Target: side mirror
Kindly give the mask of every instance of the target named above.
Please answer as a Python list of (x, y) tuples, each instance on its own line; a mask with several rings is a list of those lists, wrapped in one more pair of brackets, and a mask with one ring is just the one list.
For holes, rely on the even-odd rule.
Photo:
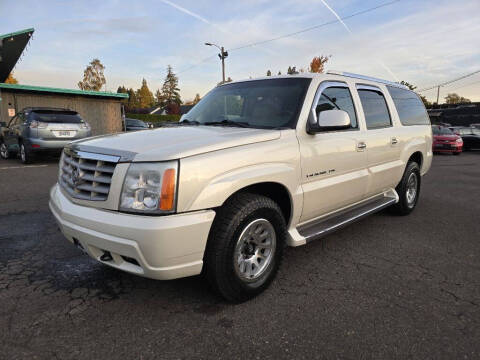
[(341, 110), (326, 110), (319, 112), (318, 123), (308, 121), (307, 133), (313, 134), (325, 131), (330, 131), (348, 129), (351, 125), (349, 114), (345, 111)]

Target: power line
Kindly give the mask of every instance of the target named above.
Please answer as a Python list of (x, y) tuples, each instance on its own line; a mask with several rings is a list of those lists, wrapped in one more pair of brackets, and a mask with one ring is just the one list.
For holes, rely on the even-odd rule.
[[(398, 2), (403, 0), (394, 0), (389, 2), (388, 2), (348, 15), (344, 17), (320, 24), (309, 27), (295, 32), (282, 35), (277, 37), (256, 42), (244, 45), (230, 49), (226, 49), (229, 51), (234, 51), (267, 43), (279, 40), (285, 38), (290, 37), (313, 30), (330, 25), (373, 11), (383, 7), (391, 5)], [(180, 74), (186, 72), (217, 56), (213, 55), (202, 60), (177, 73)]]
[(270, 42), (279, 40), (285, 38), (290, 37), (313, 30), (326, 26), (334, 24), (351, 18), (357, 16), (376, 10), (383, 7), (391, 5), (398, 2), (403, 0), (396, 0), (385, 3), (348, 15), (344, 17), (320, 24), (316, 25), (294, 32), (286, 34), (273, 38), (252, 43), (243, 45), (235, 48), (229, 49), (229, 51), (233, 51), (264, 44)]
[(478, 71), (473, 72), (455, 79), (433, 86), (416, 91), (418, 92), (422, 92), (430, 90), (436, 88), (444, 86), (449, 84), (466, 78), (476, 74), (479, 73), (480, 73), (480, 70), (476, 70)]

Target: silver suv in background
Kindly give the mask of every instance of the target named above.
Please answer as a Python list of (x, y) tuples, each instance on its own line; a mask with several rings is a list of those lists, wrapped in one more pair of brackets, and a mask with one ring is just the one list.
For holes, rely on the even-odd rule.
[(8, 123), (0, 123), (0, 154), (2, 158), (6, 159), (19, 153), (22, 163), (29, 163), (33, 160), (34, 154), (41, 152), (52, 152), (60, 153), (64, 146), (74, 140), (82, 139), (91, 136), (91, 128), (89, 124), (81, 118), (77, 112), (68, 109), (37, 107), (24, 109), (15, 116)]

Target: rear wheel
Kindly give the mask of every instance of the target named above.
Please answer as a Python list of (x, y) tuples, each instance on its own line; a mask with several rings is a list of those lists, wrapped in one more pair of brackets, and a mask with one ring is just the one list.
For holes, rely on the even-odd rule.
[(248, 300), (266, 289), (275, 276), (280, 264), (286, 237), (286, 224), (279, 206), (269, 198), (254, 194), (245, 193), (236, 195), (229, 200), (218, 212), (210, 234), (205, 255), (205, 274), (213, 289), (227, 300), (234, 302), (240, 302)]
[(399, 202), (393, 206), (391, 208), (393, 212), (399, 215), (407, 215), (411, 213), (416, 206), (420, 192), (421, 177), (420, 176), (420, 169), (419, 165), (415, 162), (412, 161), (408, 163), (401, 181), (396, 188), (397, 193), (399, 196)]
[(3, 140), (0, 140), (0, 154), (1, 158), (6, 159), (8, 159), (10, 157), (10, 153), (9, 152), (8, 147)]
[(31, 163), (33, 159), (33, 154), (27, 148), (24, 144), (25, 143), (21, 142), (19, 148), (20, 146), (20, 152), (19, 150), (20, 156), (20, 160), (21, 158), (22, 163), (27, 164)]

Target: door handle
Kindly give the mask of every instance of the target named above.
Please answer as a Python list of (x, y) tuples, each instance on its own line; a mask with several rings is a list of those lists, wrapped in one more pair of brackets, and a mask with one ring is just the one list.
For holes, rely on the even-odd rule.
[(359, 142), (357, 145), (357, 151), (363, 151), (367, 146), (365, 142)]
[(391, 140), (391, 144), (394, 145), (398, 143), (398, 141), (396, 137), (392, 137)]

